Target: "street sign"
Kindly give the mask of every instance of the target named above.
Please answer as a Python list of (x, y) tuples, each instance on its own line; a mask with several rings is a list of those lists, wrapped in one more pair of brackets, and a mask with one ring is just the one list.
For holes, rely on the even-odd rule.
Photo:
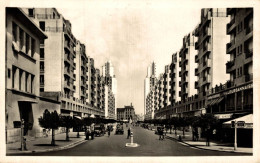
[(245, 121), (238, 121), (237, 123), (237, 127), (240, 128), (244, 128), (245, 126)]

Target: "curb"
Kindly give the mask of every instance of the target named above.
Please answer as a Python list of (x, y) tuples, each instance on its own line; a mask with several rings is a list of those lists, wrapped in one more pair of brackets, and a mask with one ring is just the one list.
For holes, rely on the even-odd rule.
[(6, 153), (6, 156), (14, 155), (27, 154), (36, 153), (40, 153), (54, 151), (58, 151), (72, 148), (83, 143), (89, 141), (84, 139), (82, 140), (80, 140), (70, 144), (56, 148), (48, 149), (41, 150), (25, 151), (18, 152)]
[(176, 141), (183, 143), (191, 147), (197, 148), (198, 149), (207, 150), (216, 151), (225, 152), (234, 153), (249, 154), (254, 154), (252, 153), (243, 152), (233, 151), (220, 150), (216, 149), (209, 149), (200, 147), (193, 145), (190, 144), (184, 141), (180, 141), (177, 139), (173, 137), (171, 137), (167, 135), (166, 134), (166, 138), (170, 138), (175, 140)]

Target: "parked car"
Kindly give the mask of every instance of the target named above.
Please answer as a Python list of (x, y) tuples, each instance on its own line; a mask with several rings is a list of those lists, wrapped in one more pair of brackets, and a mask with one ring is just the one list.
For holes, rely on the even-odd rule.
[(101, 127), (99, 126), (95, 126), (94, 131), (95, 136), (103, 136), (104, 134)]
[(116, 132), (116, 134), (124, 134), (124, 132), (123, 125), (117, 125)]

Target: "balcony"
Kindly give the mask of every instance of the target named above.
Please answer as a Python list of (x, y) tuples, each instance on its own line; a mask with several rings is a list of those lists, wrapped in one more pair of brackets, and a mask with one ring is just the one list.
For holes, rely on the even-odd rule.
[(247, 59), (253, 56), (253, 49), (247, 49), (249, 50), (245, 50), (245, 59)]
[(195, 81), (195, 89), (198, 89), (198, 81)]
[(234, 23), (235, 25), (235, 18), (233, 18), (226, 26), (226, 28), (227, 34), (231, 34), (233, 30), (234, 32), (235, 30), (236, 29)]
[(195, 75), (198, 76), (198, 68), (195, 68)]
[(65, 75), (70, 76), (70, 70), (67, 66), (67, 69), (65, 66), (64, 73)]
[(253, 30), (253, 25), (251, 25), (247, 27), (246, 30), (246, 35), (252, 32)]
[(227, 14), (230, 15), (236, 11), (236, 9), (234, 8), (227, 8)]
[(226, 64), (226, 71), (227, 73), (231, 71), (230, 70), (233, 66), (234, 65), (234, 61), (228, 61)]
[(231, 43), (227, 43), (226, 46), (226, 53), (229, 54), (230, 54), (230, 53), (234, 48), (235, 43), (235, 39), (234, 39), (229, 42)]
[(199, 54), (195, 55), (195, 63), (199, 63), (199, 59), (198, 55)]
[(245, 75), (245, 82), (248, 82), (253, 80), (253, 74), (249, 74)]

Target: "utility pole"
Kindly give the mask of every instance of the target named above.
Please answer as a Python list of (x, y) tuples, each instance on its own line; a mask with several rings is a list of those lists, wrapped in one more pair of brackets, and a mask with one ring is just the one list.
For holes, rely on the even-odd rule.
[(234, 146), (234, 150), (238, 149), (237, 148), (237, 123), (235, 119), (234, 123), (235, 135)]

